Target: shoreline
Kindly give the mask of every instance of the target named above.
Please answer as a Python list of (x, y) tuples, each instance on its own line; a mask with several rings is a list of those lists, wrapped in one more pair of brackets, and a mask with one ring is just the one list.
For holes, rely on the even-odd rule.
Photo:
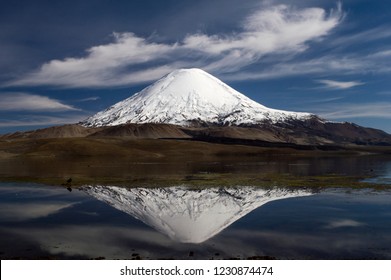
[[(331, 165), (354, 165), (357, 161), (359, 166), (366, 164), (367, 159), (379, 159), (386, 162), (391, 161), (391, 147), (344, 147), (340, 150), (296, 149), (289, 147), (266, 147), (232, 144), (212, 143), (192, 140), (154, 139), (138, 139), (122, 137), (103, 138), (65, 138), (0, 140), (0, 181), (13, 181), (34, 182), (55, 185), (62, 185), (71, 177), (75, 187), (85, 184), (117, 184), (127, 186), (185, 185), (197, 187), (226, 185), (231, 186), (246, 185), (263, 186), (320, 187), (383, 187), (376, 184), (363, 182), (364, 179), (369, 179), (377, 175), (369, 168), (349, 174), (339, 173), (339, 169)], [(318, 170), (315, 165), (330, 164), (333, 171)]]

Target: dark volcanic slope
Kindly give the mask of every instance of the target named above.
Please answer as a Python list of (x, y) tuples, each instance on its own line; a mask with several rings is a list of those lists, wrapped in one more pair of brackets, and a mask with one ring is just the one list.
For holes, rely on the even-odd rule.
[(311, 119), (303, 121), (293, 120), (278, 124), (265, 123), (249, 127), (239, 126), (209, 126), (205, 124), (194, 127), (184, 127), (168, 124), (155, 124), (151, 123), (141, 124), (127, 124), (115, 126), (92, 128), (87, 128), (77, 124), (60, 126), (20, 133), (15, 133), (1, 136), (0, 139), (6, 140), (15, 139), (83, 138), (83, 137), (96, 138), (111, 138), (124, 137), (146, 139), (189, 139), (207, 142), (213, 142), (231, 144), (254, 145), (268, 146), (275, 147), (287, 145), (292, 148), (294, 145), (305, 146), (340, 146), (353, 145), (376, 146), (391, 146), (391, 135), (376, 129), (362, 127), (351, 123), (343, 123), (327, 122), (315, 117)]
[(287, 135), (293, 139), (306, 139), (305, 144), (323, 144), (321, 143), (343, 145), (349, 144), (364, 145), (377, 145), (386, 146), (391, 145), (391, 135), (381, 130), (359, 126), (353, 123), (343, 122), (345, 123), (330, 122), (324, 121), (316, 117), (314, 117), (308, 120), (300, 122), (294, 121), (278, 125)]
[(190, 136), (183, 131), (181, 127), (175, 125), (165, 124), (126, 124), (122, 125), (114, 126), (107, 127), (95, 133), (89, 135), (89, 137), (123, 137), (146, 138), (152, 139), (167, 138), (189, 138)]
[(17, 132), (0, 136), (0, 139), (21, 139), (25, 138), (30, 139), (38, 139), (61, 138), (67, 138), (84, 137), (102, 130), (102, 128), (89, 128), (76, 124), (70, 124), (68, 125), (56, 126), (47, 128), (30, 131), (24, 132)]
[(32, 131), (12, 133), (0, 136), (0, 139), (38, 139), (61, 138), (71, 138), (94, 137), (98, 138), (105, 137), (121, 137), (144, 138), (152, 139), (165, 138), (189, 138), (190, 136), (185, 133), (180, 126), (165, 124), (129, 124), (114, 126), (95, 128), (89, 128), (76, 124), (69, 125), (57, 126)]
[(240, 141), (232, 141), (229, 139), (236, 140), (244, 139), (243, 144), (257, 144), (257, 140), (261, 145), (267, 145), (267, 143), (280, 143), (287, 144), (316, 146), (323, 145), (335, 146), (348, 145), (362, 145), (391, 146), (391, 135), (376, 129), (362, 127), (352, 123), (346, 123), (327, 122), (315, 116), (310, 119), (303, 121), (292, 120), (281, 123), (265, 123), (248, 127), (243, 126), (239, 127), (235, 126), (218, 126), (191, 128), (183, 128), (184, 131), (195, 139), (214, 142), (225, 143), (240, 143)]

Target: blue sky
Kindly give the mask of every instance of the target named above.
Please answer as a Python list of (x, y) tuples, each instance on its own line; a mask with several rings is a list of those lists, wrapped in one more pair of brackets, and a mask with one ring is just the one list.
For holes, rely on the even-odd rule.
[(178, 68), (202, 68), (256, 101), (271, 108), (315, 113), (329, 120), (354, 122), (360, 125), (377, 128), (391, 132), (391, 4), (386, 1), (352, 0), (339, 1), (209, 0), (190, 1), (186, 0), (151, 1), (121, 0), (50, 1), (2, 0), (0, 7), (0, 133), (33, 129), (66, 123), (75, 123), (135, 93), (164, 75)]

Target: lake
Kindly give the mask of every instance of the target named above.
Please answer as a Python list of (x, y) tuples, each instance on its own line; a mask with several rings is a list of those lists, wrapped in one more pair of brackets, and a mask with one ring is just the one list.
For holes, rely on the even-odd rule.
[[(290, 259), (391, 259), (391, 191), (374, 189), (330, 188), (315, 189), (309, 188), (287, 188), (275, 187), (265, 188), (246, 186), (238, 187), (192, 188), (181, 186), (158, 188), (128, 188), (113, 186), (85, 185), (70, 192), (64, 187), (25, 183), (0, 183), (0, 259), (231, 259), (265, 258)], [(390, 170), (390, 166), (383, 168), (384, 174), (378, 177), (381, 182), (390, 182)]]

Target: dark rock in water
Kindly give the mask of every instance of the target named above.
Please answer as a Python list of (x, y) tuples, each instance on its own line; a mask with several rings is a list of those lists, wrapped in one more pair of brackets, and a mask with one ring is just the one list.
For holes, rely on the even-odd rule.
[(276, 258), (271, 256), (250, 256), (252, 257), (248, 257), (247, 260), (276, 260)]

